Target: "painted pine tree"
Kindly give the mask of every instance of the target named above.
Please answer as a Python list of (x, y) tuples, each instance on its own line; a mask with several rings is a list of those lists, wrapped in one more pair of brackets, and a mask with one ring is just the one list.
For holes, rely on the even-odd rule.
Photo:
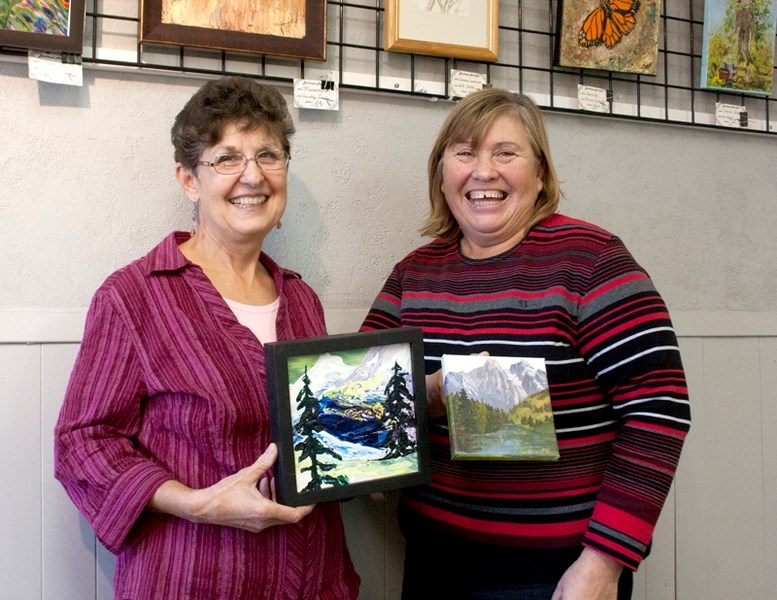
[(303, 490), (304, 492), (321, 489), (323, 485), (331, 486), (344, 485), (349, 482), (345, 475), (332, 476), (326, 473), (337, 467), (332, 463), (324, 462), (319, 458), (323, 455), (328, 455), (339, 460), (343, 460), (339, 454), (324, 444), (316, 434), (324, 429), (319, 420), (319, 402), (310, 389), (311, 380), (309, 379), (306, 366), (302, 380), (304, 384), (296, 398), (297, 408), (302, 411), (294, 429), (303, 438), (293, 446), (295, 451), (300, 452), (299, 463), (310, 460), (310, 465), (301, 468), (302, 472), (310, 471), (311, 480)]
[(387, 450), (381, 461), (408, 455), (416, 450), (416, 440), (408, 436), (408, 431), (415, 428), (415, 416), (413, 408), (413, 397), (408, 390), (405, 375), (400, 366), (395, 362), (393, 374), (384, 391), (386, 397), (384, 412), (381, 418), (381, 426), (388, 432), (388, 436), (383, 445)]

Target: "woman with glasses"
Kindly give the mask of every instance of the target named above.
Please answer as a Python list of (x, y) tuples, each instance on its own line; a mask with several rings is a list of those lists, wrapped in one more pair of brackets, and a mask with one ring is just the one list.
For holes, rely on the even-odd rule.
[(330, 504), (293, 508), (276, 503), (270, 472), (278, 453), (270, 438), (263, 343), (325, 334), (323, 310), (317, 295), (295, 273), (282, 268), (261, 251), (267, 234), (280, 225), (286, 204), (290, 141), (295, 128), (280, 92), (242, 77), (226, 77), (203, 85), (178, 115), (172, 129), (177, 179), (195, 208), (195, 231), (172, 233), (148, 254), (111, 275), (95, 294), (87, 318), (83, 340), (55, 430), (55, 474), (103, 544), (117, 556), (113, 594), (120, 600), (311, 599), (353, 600), (358, 596), (359, 581), (347, 551), (338, 505)]
[[(649, 551), (652, 532), (673, 478), (690, 419), (687, 389), (676, 338), (665, 305), (649, 278), (617, 237), (594, 225), (556, 213), (561, 195), (541, 114), (530, 98), (494, 88), (469, 94), (453, 108), (438, 135), (428, 161), (430, 213), (422, 232), (435, 240), (409, 254), (395, 266), (361, 327), (365, 330), (407, 326), (423, 327), (430, 419), (432, 483), (403, 491), (398, 519), (406, 540), (403, 599), (448, 598), (479, 600), (613, 600), (631, 597), (631, 575)], [(478, 355), (544, 358), (560, 458), (556, 461), (498, 460), (452, 460), (440, 365), (443, 354)], [(429, 557), (444, 570), (432, 569)]]

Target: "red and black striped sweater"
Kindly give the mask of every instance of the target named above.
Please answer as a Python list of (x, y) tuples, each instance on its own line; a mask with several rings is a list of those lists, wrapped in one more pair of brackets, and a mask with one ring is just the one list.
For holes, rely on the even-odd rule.
[(586, 544), (634, 570), (646, 555), (655, 525), (673, 479), (690, 420), (687, 388), (677, 341), (665, 304), (648, 276), (618, 238), (597, 226), (556, 214), (540, 222), (511, 251), (489, 259), (473, 260), (462, 257), (458, 245), (435, 241), (412, 252), (394, 267), (364, 322), (362, 330), (412, 326), (423, 327), (426, 372), (439, 370), (441, 354), (469, 354), (487, 351), (492, 355), (545, 357), (560, 454), (558, 462), (452, 461), (445, 419), (430, 424), (433, 480), (430, 484), (403, 493), (403, 514), (409, 514), (416, 524), (485, 543), (530, 548), (567, 548)]

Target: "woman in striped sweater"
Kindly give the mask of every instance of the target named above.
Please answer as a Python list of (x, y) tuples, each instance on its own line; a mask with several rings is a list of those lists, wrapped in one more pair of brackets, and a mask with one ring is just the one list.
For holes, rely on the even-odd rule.
[[(677, 342), (667, 310), (650, 279), (617, 237), (598, 227), (557, 213), (560, 192), (540, 111), (528, 97), (490, 88), (470, 95), (458, 103), (444, 123), (429, 158), (430, 214), (422, 233), (436, 238), (397, 263), (363, 323), (363, 330), (419, 325), (424, 331), (433, 475), (431, 484), (406, 490), (399, 504), (400, 525), (407, 540), (403, 600), (436, 597), (477, 599), (610, 600), (630, 598), (632, 575), (649, 551), (653, 530), (670, 487), (690, 421), (686, 383)], [(441, 355), (483, 353), (499, 356), (542, 357), (545, 361), (560, 455), (558, 462), (451, 460), (440, 371)], [(431, 571), (432, 564), (446, 565), (445, 571)]]

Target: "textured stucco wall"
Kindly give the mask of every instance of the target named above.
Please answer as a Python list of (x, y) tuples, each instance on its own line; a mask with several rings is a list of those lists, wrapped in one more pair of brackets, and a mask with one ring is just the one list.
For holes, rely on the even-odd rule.
[[(160, 75), (86, 70), (83, 89), (29, 81), (24, 64), (0, 62), (0, 310), (82, 309), (108, 273), (144, 253), (171, 229), (190, 227), (190, 207), (174, 179), (169, 129), (174, 116), (203, 80)], [(656, 281), (673, 311), (777, 311), (777, 218), (772, 207), (777, 186), (775, 167), (777, 138), (573, 115), (546, 113), (556, 165), (566, 193), (562, 211), (595, 222), (619, 234)], [(417, 232), (426, 210), (426, 155), (450, 104), (344, 90), (340, 112), (294, 111), (298, 131), (293, 140), (289, 204), (282, 226), (267, 243), (266, 250), (284, 265), (299, 271), (316, 288), (328, 310), (366, 309), (393, 263), (422, 241)], [(290, 101), (290, 87), (280, 87)]]

